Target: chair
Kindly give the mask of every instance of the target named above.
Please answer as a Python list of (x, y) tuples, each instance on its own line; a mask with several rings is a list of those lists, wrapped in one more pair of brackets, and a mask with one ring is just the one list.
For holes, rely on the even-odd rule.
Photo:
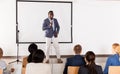
[(53, 64), (51, 64), (52, 70), (52, 74), (63, 74), (64, 66), (64, 64), (63, 63), (59, 64), (55, 63)]
[(120, 74), (120, 66), (109, 66), (109, 72), (107, 73), (112, 74)]
[(78, 74), (79, 68), (81, 67), (75, 66), (69, 66), (68, 69), (68, 74)]
[(22, 67), (25, 68), (26, 68), (27, 62), (28, 64), (27, 58), (29, 57), (25, 57), (23, 58)]
[(28, 65), (27, 63), (26, 70), (25, 74), (52, 74), (51, 71), (52, 71), (51, 68), (50, 64), (38, 63), (29, 63)]
[(25, 57), (23, 58), (22, 67), (22, 74), (25, 74), (26, 68), (26, 66), (28, 62), (27, 61), (27, 57)]
[(1, 68), (0, 70), (0, 74), (3, 74), (3, 70)]
[(22, 68), (22, 74), (25, 74), (26, 70), (26, 68)]

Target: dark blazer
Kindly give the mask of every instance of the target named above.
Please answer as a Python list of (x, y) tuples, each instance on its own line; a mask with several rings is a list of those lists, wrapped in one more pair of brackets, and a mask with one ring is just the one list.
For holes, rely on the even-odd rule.
[(86, 64), (84, 60), (84, 59), (85, 58), (80, 55), (76, 55), (70, 58), (67, 58), (67, 59), (63, 73), (63, 74), (67, 74), (67, 73), (68, 69), (67, 71), (68, 66), (82, 66)]
[[(86, 66), (81, 66), (79, 70), (79, 73), (77, 74), (89, 74), (89, 71)], [(97, 74), (103, 74), (102, 67), (98, 65), (96, 65), (95, 68), (97, 72)]]
[(45, 30), (45, 36), (51, 38), (53, 37), (55, 33), (59, 33), (60, 27), (58, 22), (57, 19), (54, 18), (53, 21), (54, 19), (54, 27), (50, 27), (50, 23), (49, 18), (46, 18), (43, 23), (43, 25), (42, 29)]

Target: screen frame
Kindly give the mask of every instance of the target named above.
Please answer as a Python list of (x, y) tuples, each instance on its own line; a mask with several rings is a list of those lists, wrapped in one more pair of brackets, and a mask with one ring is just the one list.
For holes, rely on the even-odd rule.
[(32, 0), (16, 0), (16, 43), (21, 44), (28, 44), (32, 43), (43, 44), (47, 42), (23, 42), (19, 41), (19, 32), (18, 25), (19, 27), (18, 18), (18, 2), (35, 2), (48, 3), (70, 3), (71, 5), (71, 41), (69, 42), (60, 42), (59, 40), (59, 43), (73, 43), (73, 2), (71, 1), (46, 1)]

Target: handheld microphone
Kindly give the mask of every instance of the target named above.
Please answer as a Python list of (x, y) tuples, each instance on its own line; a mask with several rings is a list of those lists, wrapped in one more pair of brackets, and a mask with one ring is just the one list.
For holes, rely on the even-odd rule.
[(53, 24), (53, 20), (50, 20), (50, 26), (54, 25)]

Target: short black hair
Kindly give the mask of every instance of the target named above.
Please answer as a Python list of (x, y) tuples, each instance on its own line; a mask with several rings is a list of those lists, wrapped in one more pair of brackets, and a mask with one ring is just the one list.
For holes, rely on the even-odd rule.
[(40, 49), (39, 49), (33, 53), (32, 58), (32, 62), (35, 63), (42, 63), (45, 57), (45, 56), (44, 52)]
[(52, 14), (53, 15), (54, 14), (52, 10), (51, 9), (48, 13), (48, 14)]
[(38, 47), (35, 43), (31, 43), (28, 48), (28, 50), (31, 54), (32, 53), (38, 49)]

